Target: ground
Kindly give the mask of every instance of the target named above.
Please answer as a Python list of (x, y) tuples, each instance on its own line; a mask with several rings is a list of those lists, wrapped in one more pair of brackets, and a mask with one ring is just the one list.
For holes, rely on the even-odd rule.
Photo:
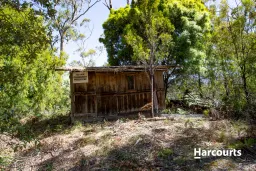
[[(1, 144), (0, 148), (2, 157), (5, 154), (9, 154), (9, 164), (2, 166), (3, 170), (66, 170), (74, 171), (90, 170), (214, 170), (256, 170), (255, 144), (253, 147), (250, 143), (245, 144), (243, 140), (248, 134), (246, 125), (232, 121), (225, 120), (213, 121), (199, 117), (179, 117), (175, 116), (174, 119), (167, 119), (156, 121), (119, 119), (118, 121), (110, 122), (93, 123), (84, 125), (77, 123), (73, 126), (68, 126), (64, 123), (55, 125), (50, 121), (39, 121), (31, 128), (37, 134), (38, 140), (14, 151), (13, 144), (22, 144), (18, 139), (12, 138), (5, 135), (1, 135), (0, 140)], [(226, 149), (232, 147), (240, 143), (241, 148), (243, 149), (241, 157), (208, 157), (198, 160), (194, 159), (194, 148), (211, 149)], [(47, 128), (42, 128), (47, 124), (54, 129), (49, 132)]]

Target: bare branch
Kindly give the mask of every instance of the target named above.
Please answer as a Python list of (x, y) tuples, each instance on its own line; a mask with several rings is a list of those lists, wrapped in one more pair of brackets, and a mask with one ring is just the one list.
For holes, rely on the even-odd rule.
[(103, 3), (110, 11), (112, 8), (112, 0), (109, 0), (109, 3), (107, 3), (107, 0), (105, 0), (105, 4), (103, 1)]
[(86, 14), (89, 10), (91, 8), (99, 2), (102, 0), (98, 0), (96, 1), (91, 5), (89, 5), (87, 9), (82, 13), (75, 18), (72, 22), (72, 24), (82, 16)]

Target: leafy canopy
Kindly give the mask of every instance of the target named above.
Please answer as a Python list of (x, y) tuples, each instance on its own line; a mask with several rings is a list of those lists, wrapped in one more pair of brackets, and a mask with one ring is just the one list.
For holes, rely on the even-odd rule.
[[(0, 115), (1, 124), (3, 124), (7, 124), (5, 128), (9, 130), (16, 126), (12, 121), (23, 117), (29, 114), (33, 114), (36, 115), (51, 110), (61, 99), (62, 92), (61, 85), (61, 75), (60, 75), (54, 71), (55, 67), (63, 65), (64, 62), (55, 57), (49, 49), (49, 41), (46, 28), (43, 23), (43, 18), (34, 14), (34, 11), (30, 8), (26, 8), (22, 10), (17, 10), (8, 6), (2, 6), (0, 9), (0, 62)], [(0, 129), (5, 127), (1, 125)]]
[(164, 65), (179, 65), (183, 68), (171, 71), (165, 75), (165, 82), (166, 88), (175, 81), (181, 81), (183, 85), (190, 84), (189, 82), (185, 83), (187, 79), (192, 75), (204, 75), (206, 69), (203, 65), (206, 59), (206, 42), (210, 37), (211, 24), (209, 12), (205, 6), (201, 1), (191, 0), (160, 0), (158, 1), (142, 0), (133, 1), (132, 5), (116, 10), (111, 10), (109, 17), (103, 25), (104, 34), (99, 40), (105, 45), (108, 55), (108, 61), (110, 65), (120, 65), (141, 64), (141, 58), (150, 59), (150, 52), (154, 52), (153, 59), (154, 57), (156, 63)]
[[(163, 59), (164, 63), (169, 64), (174, 63), (183, 65), (189, 62), (189, 58), (195, 62), (198, 56), (203, 55), (204, 51), (204, 41), (211, 26), (208, 12), (205, 6), (200, 2), (193, 0), (184, 0), (180, 1), (174, 0), (164, 0), (156, 1), (140, 0), (135, 2), (130, 6), (116, 10), (112, 10), (107, 21), (103, 24), (104, 32), (104, 36), (100, 40), (106, 47), (108, 54), (108, 61), (110, 65), (135, 64), (138, 56), (142, 49), (146, 51), (145, 47), (142, 47), (140, 43), (135, 46), (131, 47), (132, 39), (128, 42), (128, 37), (132, 38), (131, 34), (139, 36), (138, 42), (146, 41), (147, 34), (153, 36), (154, 33), (146, 33), (146, 29), (154, 30), (158, 32), (157, 38), (164, 38), (163, 43), (168, 40), (172, 43), (168, 45), (168, 53), (160, 54)], [(158, 52), (163, 51), (163, 48)], [(131, 35), (127, 37), (128, 34)]]

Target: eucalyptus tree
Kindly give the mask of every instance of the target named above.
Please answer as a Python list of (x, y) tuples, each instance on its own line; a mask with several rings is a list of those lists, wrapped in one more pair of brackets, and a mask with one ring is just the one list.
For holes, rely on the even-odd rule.
[[(209, 36), (209, 32), (211, 27), (208, 10), (202, 2), (191, 0), (186, 1), (184, 0), (164, 0), (153, 2), (154, 1), (139, 0), (137, 1), (132, 1), (130, 6), (111, 11), (108, 20), (103, 24), (104, 34), (99, 40), (105, 45), (108, 55), (108, 61), (110, 65), (126, 65), (138, 63), (137, 58), (134, 58), (138, 53), (135, 46), (128, 42), (127, 35), (128, 25), (134, 33), (140, 32), (143, 41), (145, 38), (145, 29), (140, 29), (149, 23), (143, 22), (139, 23), (140, 17), (143, 21), (143, 8), (147, 8), (139, 5), (139, 4), (154, 3), (158, 4), (152, 13), (144, 12), (153, 16), (147, 18), (152, 20), (156, 17), (155, 14), (157, 13), (161, 14), (164, 19), (173, 25), (173, 29), (169, 30), (168, 34), (171, 38), (168, 44), (168, 50), (161, 50), (163, 53), (158, 64), (167, 65), (179, 65), (183, 66), (183, 69), (174, 69), (165, 74), (165, 81), (166, 93), (169, 86), (178, 80), (183, 81), (185, 80), (185, 74), (187, 79), (192, 75), (197, 75), (199, 88), (201, 84), (201, 78), (205, 69), (201, 64), (202, 64), (205, 59), (205, 42)], [(141, 14), (132, 16), (133, 10)], [(137, 25), (133, 24), (137, 21)]]
[[(205, 5), (201, 1), (191, 0), (163, 0), (162, 8), (166, 17), (169, 19), (174, 26), (174, 30), (171, 35), (172, 35), (173, 43), (170, 47), (168, 53), (163, 59), (161, 64), (166, 65), (179, 65), (183, 68), (175, 68), (166, 73), (164, 78), (166, 87), (166, 93), (169, 86), (174, 84), (174, 82), (180, 82), (181, 85), (187, 85), (186, 82), (192, 78), (192, 84), (197, 85), (194, 87), (200, 91), (201, 97), (203, 94), (201, 88), (202, 84), (202, 80), (204, 76), (205, 68), (203, 65), (206, 59), (206, 43), (211, 34), (210, 35), (211, 26), (210, 15)], [(188, 83), (189, 85), (191, 88), (191, 83)], [(194, 82), (197, 81), (197, 84)]]
[(171, 31), (175, 30), (169, 19), (163, 15), (163, 12), (158, 10), (160, 4), (160, 0), (153, 1), (147, 0), (142, 1), (138, 1), (131, 9), (130, 14), (131, 19), (132, 17), (132, 22), (125, 27), (125, 31), (126, 33), (125, 38), (127, 42), (132, 48), (134, 52), (132, 58), (137, 61), (143, 65), (147, 68), (149, 68), (151, 87), (152, 116), (154, 118), (155, 106), (157, 110), (157, 101), (155, 89), (154, 84), (154, 73), (155, 69), (167, 52), (172, 43)]
[[(243, 97), (238, 101), (240, 104), (246, 102), (247, 104), (251, 102), (252, 95), (256, 92), (255, 86), (255, 67), (256, 35), (255, 18), (256, 14), (255, 1), (249, 0), (241, 1), (237, 1), (237, 4), (230, 6), (226, 0), (222, 0), (219, 9), (220, 13), (216, 14), (215, 21), (214, 47), (214, 52), (219, 58), (222, 73), (219, 79), (223, 79), (227, 99), (230, 99), (232, 95), (232, 97)], [(244, 95), (241, 95), (241, 89)]]
[(57, 35), (54, 40), (54, 42), (59, 42), (60, 56), (61, 58), (64, 51), (64, 43), (67, 42), (71, 40), (77, 40), (86, 39), (86, 37), (84, 34), (80, 34), (79, 29), (79, 27), (83, 27), (86, 23), (90, 21), (89, 19), (85, 17), (85, 15), (91, 8), (97, 4), (101, 0), (59, 0), (55, 7), (57, 11), (57, 13), (54, 19), (53, 20), (53, 28), (57, 30)]

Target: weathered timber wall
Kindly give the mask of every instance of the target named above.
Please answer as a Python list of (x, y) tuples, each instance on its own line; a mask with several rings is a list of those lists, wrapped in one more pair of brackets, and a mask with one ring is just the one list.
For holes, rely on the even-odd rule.
[[(149, 79), (146, 72), (120, 72), (116, 73), (112, 72), (88, 72), (88, 78), (89, 82), (85, 83), (73, 84), (73, 91), (71, 90), (74, 103), (72, 106), (73, 107), (72, 111), (74, 116), (93, 117), (97, 117), (114, 116), (123, 115), (140, 111), (143, 106), (151, 102), (150, 84)], [(157, 93), (157, 97), (158, 105), (159, 109), (165, 109), (165, 103), (164, 90), (163, 73), (160, 71), (155, 71), (155, 85)], [(133, 90), (128, 90), (128, 85), (127, 76), (132, 76), (130, 75), (134, 76), (135, 86)]]

